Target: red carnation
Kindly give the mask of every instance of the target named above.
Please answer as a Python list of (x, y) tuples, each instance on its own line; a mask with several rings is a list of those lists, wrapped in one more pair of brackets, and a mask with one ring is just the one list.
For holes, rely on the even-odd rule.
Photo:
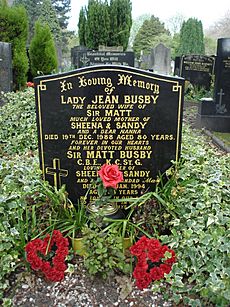
[(51, 281), (56, 282), (61, 281), (64, 277), (64, 272), (53, 268), (54, 269), (52, 269), (48, 272), (45, 274), (46, 278), (50, 280)]
[(144, 290), (143, 289), (148, 287), (152, 280), (151, 276), (149, 275), (151, 274), (145, 274), (143, 275), (139, 278), (136, 280), (136, 285), (140, 290)]
[(171, 270), (171, 266), (166, 264), (160, 264), (160, 269), (164, 275), (165, 272), (165, 274), (169, 274)]
[[(64, 273), (67, 268), (65, 263), (65, 259), (68, 254), (68, 240), (62, 236), (61, 231), (54, 230), (51, 238), (49, 234), (43, 240), (39, 239), (36, 239), (28, 243), (25, 248), (27, 255), (27, 260), (30, 264), (32, 269), (37, 270), (41, 270), (44, 274), (47, 279), (51, 281), (61, 281), (64, 277)], [(43, 256), (49, 256), (50, 252), (54, 246), (56, 247), (55, 256), (51, 259), (49, 261), (45, 261)]]
[(150, 272), (150, 276), (151, 276), (153, 280), (159, 280), (163, 278), (164, 276), (163, 272), (162, 271), (159, 267), (155, 267), (151, 269)]
[(42, 260), (35, 255), (33, 254), (29, 254), (27, 257), (27, 261), (31, 263), (31, 268), (34, 270), (39, 270), (42, 266)]
[[(136, 286), (140, 289), (146, 288), (152, 280), (159, 280), (164, 278), (164, 274), (169, 274), (172, 268), (172, 264), (176, 261), (175, 252), (167, 247), (166, 245), (162, 246), (158, 240), (154, 239), (149, 239), (143, 236), (140, 240), (133, 245), (130, 249), (131, 254), (137, 257), (137, 263), (135, 268), (133, 272), (133, 276), (136, 280)], [(167, 252), (171, 253), (172, 257), (168, 259), (165, 259), (165, 253)]]
[(148, 268), (148, 264), (146, 267), (136, 266), (133, 272), (133, 277), (137, 279), (141, 278), (146, 272)]
[(161, 249), (159, 248), (151, 250), (150, 249), (147, 255), (149, 260), (151, 260), (153, 262), (159, 262), (162, 256), (161, 251)]
[(138, 257), (139, 256), (140, 256), (148, 250), (149, 239), (145, 236), (143, 236), (132, 246), (131, 246), (129, 250), (130, 250), (131, 254), (132, 254)]
[(49, 262), (47, 261), (45, 262), (43, 262), (41, 270), (46, 274), (47, 273), (51, 270), (51, 266)]
[(59, 269), (57, 270), (64, 271), (68, 268), (67, 267), (66, 264), (62, 261), (59, 260), (61, 259), (57, 259), (55, 260), (54, 258), (53, 263), (53, 265)]

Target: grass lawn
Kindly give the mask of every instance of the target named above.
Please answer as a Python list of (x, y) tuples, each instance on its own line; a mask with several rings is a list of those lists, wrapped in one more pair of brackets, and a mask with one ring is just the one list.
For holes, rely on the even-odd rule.
[(230, 147), (230, 133), (229, 133), (213, 132), (213, 134), (223, 142), (226, 146)]

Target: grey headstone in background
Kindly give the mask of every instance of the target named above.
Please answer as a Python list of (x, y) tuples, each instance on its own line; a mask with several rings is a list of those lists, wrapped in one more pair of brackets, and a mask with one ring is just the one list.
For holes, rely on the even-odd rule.
[(12, 62), (11, 45), (10, 43), (2, 42), (0, 42), (0, 91), (7, 92), (11, 91), (13, 82), (12, 79)]
[(161, 43), (151, 50), (151, 69), (156, 73), (169, 75), (171, 72), (171, 52), (170, 48), (168, 48), (163, 44)]
[(150, 54), (142, 54), (140, 58), (140, 68), (143, 69), (149, 70), (151, 67), (151, 58)]
[(59, 45), (57, 45), (56, 48), (57, 52), (58, 64), (58, 71), (62, 71), (63, 69), (63, 62), (62, 64), (63, 58), (62, 47)]

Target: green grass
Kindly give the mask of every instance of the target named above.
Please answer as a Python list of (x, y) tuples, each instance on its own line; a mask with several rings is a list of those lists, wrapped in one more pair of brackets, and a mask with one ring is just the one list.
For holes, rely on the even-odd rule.
[(230, 147), (230, 133), (229, 133), (213, 132), (213, 134), (223, 142), (226, 146)]

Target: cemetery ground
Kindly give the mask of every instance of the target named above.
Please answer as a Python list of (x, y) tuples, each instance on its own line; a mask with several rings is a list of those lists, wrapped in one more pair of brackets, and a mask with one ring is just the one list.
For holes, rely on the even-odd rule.
[[(169, 274), (164, 279), (152, 282), (148, 288), (143, 290), (138, 289), (132, 276), (132, 268), (125, 274), (116, 268), (109, 273), (109, 277), (105, 280), (98, 276), (91, 276), (82, 256), (74, 255), (71, 250), (68, 259), (69, 267), (64, 280), (56, 283), (46, 282), (39, 273), (31, 271), (25, 259), (24, 247), (31, 238), (39, 234), (48, 221), (54, 205), (63, 205), (63, 195), (55, 191), (41, 180), (37, 148), (34, 94), (33, 88), (16, 93), (9, 93), (2, 98), (6, 103), (0, 107), (0, 154), (0, 260), (0, 299), (6, 307), (11, 303), (15, 306), (171, 306), (175, 305), (186, 306), (229, 306), (230, 270), (229, 247), (230, 227), (229, 188), (230, 156), (214, 145), (211, 140), (199, 130), (193, 129), (196, 106), (185, 104), (185, 112), (182, 139), (181, 161), (167, 172), (168, 180), (166, 184), (158, 186), (154, 199), (141, 206), (136, 213), (135, 220), (144, 218), (143, 229), (175, 251), (177, 260)], [(129, 263), (131, 256), (127, 250), (124, 262)], [(92, 257), (92, 266), (96, 260)]]

